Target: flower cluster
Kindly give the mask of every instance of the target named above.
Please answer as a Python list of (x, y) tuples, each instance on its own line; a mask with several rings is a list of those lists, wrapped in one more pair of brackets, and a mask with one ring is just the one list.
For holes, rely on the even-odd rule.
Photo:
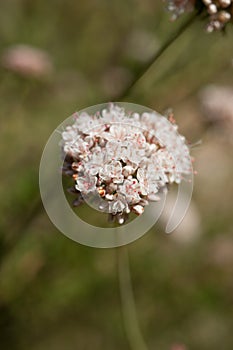
[(209, 22), (207, 26), (207, 32), (211, 32), (215, 30), (220, 30), (224, 28), (226, 24), (232, 20), (233, 10), (233, 1), (231, 0), (217, 0), (219, 1), (213, 0), (203, 0), (203, 2), (206, 7), (207, 11), (210, 16), (210, 18)]
[(187, 12), (197, 7), (202, 9), (208, 15), (209, 19), (208, 23), (206, 28), (207, 32), (212, 32), (216, 30), (222, 30), (228, 22), (232, 21), (233, 11), (233, 0), (166, 0), (168, 10), (172, 12), (172, 19), (174, 20), (180, 15), (185, 12)]
[(195, 0), (165, 0), (167, 4), (167, 8), (172, 14), (172, 20), (176, 20), (179, 16), (185, 12), (193, 11), (194, 7)]
[(80, 204), (85, 194), (96, 193), (101, 197), (111, 218), (122, 224), (126, 220), (129, 213), (133, 212), (139, 215), (143, 213), (145, 205), (152, 201), (159, 201), (159, 191), (166, 188), (169, 183), (180, 183), (184, 174), (190, 174), (191, 170), (189, 150), (185, 142), (185, 138), (177, 133), (177, 126), (174, 121), (170, 122), (155, 112), (150, 113), (146, 112), (141, 114), (135, 113), (127, 113), (125, 109), (115, 104), (110, 104), (107, 108), (93, 115), (83, 113), (74, 115), (74, 123), (63, 131), (61, 144), (65, 157), (63, 168), (64, 174), (72, 176), (75, 182), (72, 191), (78, 194), (74, 204)]

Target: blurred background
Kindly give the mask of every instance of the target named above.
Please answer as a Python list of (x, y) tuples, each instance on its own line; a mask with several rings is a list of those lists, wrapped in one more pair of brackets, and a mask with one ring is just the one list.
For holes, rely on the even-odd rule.
[(0, 148), (1, 164), (0, 199), (0, 347), (4, 350), (68, 350), (129, 349), (122, 319), (115, 249), (94, 249), (79, 245), (59, 233), (49, 220), (40, 202), (38, 182), (38, 170), (41, 154), (48, 137), (58, 125), (75, 111), (99, 103), (116, 100), (123, 95), (122, 100), (144, 105), (161, 112), (172, 106), (180, 130), (192, 145), (201, 139), (202, 144), (192, 150), (196, 170), (193, 200), (186, 217), (176, 232), (169, 236), (164, 234), (167, 212), (151, 231), (128, 247), (137, 309), (140, 324), (149, 349), (170, 350), (233, 350), (233, 240), (232, 209), (233, 186), (232, 179), (233, 163), (232, 154), (233, 112), (233, 49), (232, 40), (233, 28), (229, 26), (225, 33), (205, 34), (203, 22), (197, 19), (180, 35), (125, 96), (127, 88), (156, 52), (188, 20), (186, 14), (176, 22), (171, 22), (162, 2), (153, 0), (96, 0), (76, 1), (54, 0), (9, 0), (0, 2)]

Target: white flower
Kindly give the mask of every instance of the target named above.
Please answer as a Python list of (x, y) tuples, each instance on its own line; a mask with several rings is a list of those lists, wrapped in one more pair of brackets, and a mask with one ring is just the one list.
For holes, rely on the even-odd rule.
[(123, 162), (127, 163), (129, 162), (134, 164), (138, 166), (141, 160), (142, 160), (145, 153), (145, 150), (140, 147), (138, 147), (136, 143), (132, 141), (133, 142), (128, 141), (122, 148), (121, 158), (123, 161)]
[(84, 133), (92, 137), (98, 136), (97, 137), (101, 136), (104, 131), (106, 127), (105, 125), (101, 124), (99, 124), (99, 121), (95, 121), (93, 122), (89, 122), (88, 126), (85, 128)]
[(143, 196), (147, 195), (149, 191), (148, 186), (148, 182), (146, 170), (142, 168), (139, 168), (137, 171), (137, 178), (139, 182), (140, 190), (140, 191)]
[(137, 178), (139, 182), (140, 190), (141, 194), (144, 196), (149, 195), (153, 193), (153, 194), (158, 192), (159, 188), (158, 175), (157, 176), (156, 172), (152, 173), (146, 169), (142, 168), (139, 168), (137, 172)]
[(106, 164), (100, 169), (99, 174), (100, 178), (107, 182), (112, 180), (114, 184), (115, 183), (122, 183), (122, 182), (124, 179), (124, 177), (122, 173), (122, 163), (121, 165), (120, 161), (111, 161), (110, 163)]
[(142, 132), (138, 132), (134, 131), (136, 132), (130, 134), (130, 137), (128, 137), (129, 140), (134, 142), (139, 149), (147, 147), (146, 146), (146, 139)]
[(138, 215), (142, 215), (144, 211), (144, 207), (141, 205), (135, 205), (134, 207), (133, 205), (132, 211), (136, 213)]
[(86, 157), (89, 152), (89, 144), (86, 142), (72, 129), (73, 130), (68, 130), (62, 133), (63, 141), (64, 139), (64, 144), (63, 148), (64, 152), (74, 157), (74, 158), (78, 157), (82, 158)]
[(108, 108), (103, 110), (102, 113), (103, 122), (107, 124), (118, 123), (120, 123), (125, 121), (128, 119), (126, 115), (125, 116), (125, 112), (124, 108), (118, 106), (114, 104), (110, 104)]
[(109, 202), (109, 206), (110, 212), (114, 215), (116, 215), (118, 213), (122, 213), (128, 209), (128, 205), (126, 199), (125, 200), (124, 196), (118, 195), (114, 198), (114, 200)]
[(119, 141), (108, 141), (106, 145), (106, 160), (110, 161), (111, 160), (121, 160), (123, 155), (124, 148), (123, 147), (127, 145), (123, 143), (123, 144)]
[(66, 131), (62, 132), (62, 137), (65, 142), (74, 142), (76, 141), (78, 136), (77, 132), (73, 127), (69, 126), (67, 128), (66, 126)]
[(100, 147), (97, 147), (92, 150), (93, 153), (90, 154), (88, 162), (85, 163), (85, 169), (89, 175), (97, 175), (102, 167), (102, 165), (104, 161), (105, 154), (104, 153), (101, 149)]
[(120, 186), (119, 187), (119, 192), (125, 196), (126, 200), (129, 204), (134, 204), (140, 202), (141, 196), (140, 198), (139, 192), (140, 188), (137, 179), (126, 179), (122, 185)]
[(97, 178), (94, 176), (90, 176), (87, 174), (86, 174), (82, 176), (78, 176), (77, 180), (76, 181), (76, 185), (75, 187), (77, 190), (86, 194), (88, 193), (96, 190), (96, 186)]
[(124, 125), (120, 124), (114, 124), (110, 126), (109, 131), (103, 133), (102, 136), (103, 137), (108, 141), (113, 141), (124, 142), (127, 134), (127, 129)]

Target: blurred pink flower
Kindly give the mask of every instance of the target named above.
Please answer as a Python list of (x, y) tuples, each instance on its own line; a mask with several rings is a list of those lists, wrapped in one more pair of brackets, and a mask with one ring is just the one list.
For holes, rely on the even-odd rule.
[(232, 139), (233, 123), (233, 88), (228, 86), (220, 86), (210, 85), (201, 90), (199, 97), (201, 104), (201, 108), (204, 118), (209, 122), (216, 126), (221, 127), (224, 132), (224, 135), (229, 134), (231, 140)]
[(183, 344), (174, 344), (172, 345), (170, 350), (187, 350), (187, 347)]
[(46, 51), (27, 45), (19, 44), (6, 49), (3, 53), (1, 57), (1, 65), (5, 68), (11, 71), (19, 74), (26, 77), (32, 77), (37, 78), (44, 77), (50, 75), (53, 69), (53, 65), (51, 59), (49, 55)]

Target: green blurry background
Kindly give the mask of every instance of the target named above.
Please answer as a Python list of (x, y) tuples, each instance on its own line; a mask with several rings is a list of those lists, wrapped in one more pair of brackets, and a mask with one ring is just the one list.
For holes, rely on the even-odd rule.
[[(39, 200), (38, 171), (41, 153), (49, 136), (58, 125), (75, 111), (94, 104), (117, 100), (137, 74), (156, 52), (188, 18), (184, 16), (174, 23), (169, 22), (169, 14), (163, 11), (162, 0), (91, 0), (81, 1), (49, 0), (9, 0), (0, 2), (0, 53), (1, 57), (0, 80), (0, 148), (1, 164), (0, 199), (0, 348), (4, 350), (68, 350), (129, 349), (122, 319), (116, 263), (116, 251), (87, 248), (70, 240), (57, 231), (48, 218)], [(162, 112), (172, 106), (181, 131), (191, 143), (202, 140), (202, 145), (193, 150), (196, 171), (193, 201), (185, 221), (171, 237), (164, 234), (166, 216), (147, 234), (129, 246), (133, 285), (140, 324), (149, 349), (167, 350), (206, 350), (233, 349), (233, 255), (232, 198), (233, 194), (232, 173), (232, 122), (209, 123), (201, 107), (201, 91), (206, 85), (233, 86), (233, 59), (232, 28), (227, 28), (226, 34), (218, 33), (208, 35), (203, 31), (204, 23), (197, 19), (168, 49), (125, 97), (125, 101), (144, 105)], [(11, 63), (9, 50), (20, 44), (44, 50), (45, 54), (36, 59), (20, 56), (17, 64)], [(226, 107), (219, 99), (221, 111)]]

